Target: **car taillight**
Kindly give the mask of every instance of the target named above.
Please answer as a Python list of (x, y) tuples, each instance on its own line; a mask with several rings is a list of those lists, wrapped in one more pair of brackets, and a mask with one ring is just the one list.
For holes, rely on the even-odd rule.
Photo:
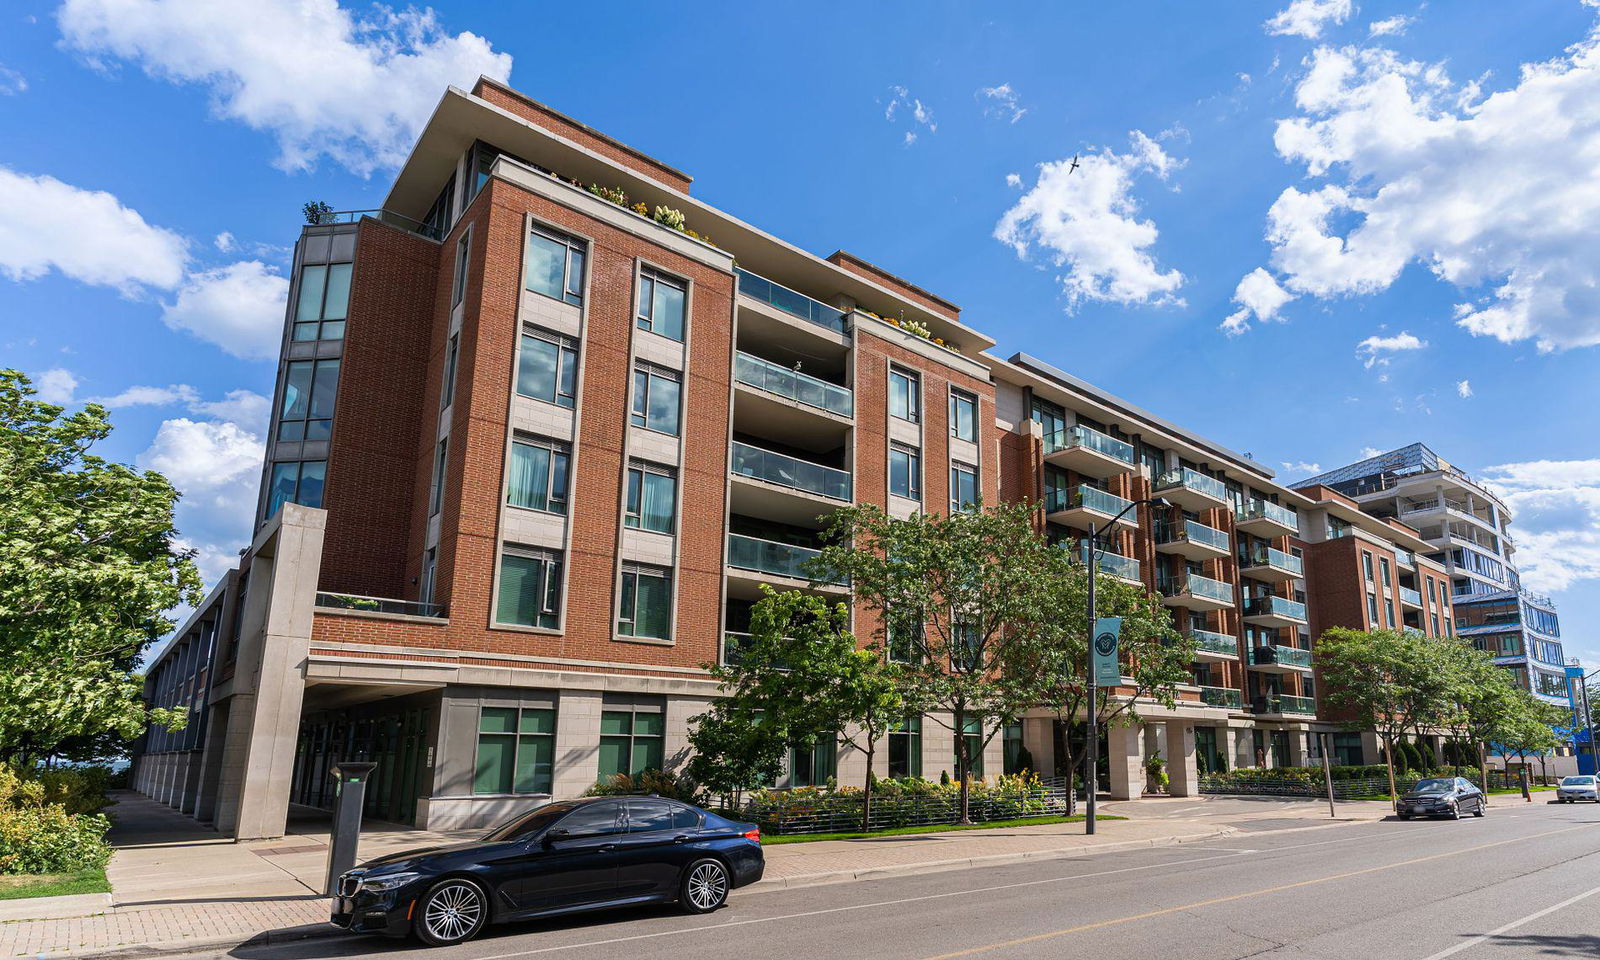
[(760, 832), (759, 828), (755, 828), (744, 833), (743, 837), (748, 840), (759, 843), (760, 841)]

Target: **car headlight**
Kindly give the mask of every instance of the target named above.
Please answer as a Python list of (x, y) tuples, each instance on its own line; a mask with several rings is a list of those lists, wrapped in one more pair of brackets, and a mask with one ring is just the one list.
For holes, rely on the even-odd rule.
[(385, 892), (399, 888), (418, 878), (421, 874), (413, 872), (402, 872), (373, 876), (365, 876), (360, 879), (360, 886), (362, 890), (373, 892)]

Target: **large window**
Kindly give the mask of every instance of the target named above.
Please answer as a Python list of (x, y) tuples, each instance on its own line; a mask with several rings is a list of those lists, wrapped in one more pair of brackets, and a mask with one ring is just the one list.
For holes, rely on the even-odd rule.
[(574, 407), (577, 358), (577, 343), (572, 339), (553, 332), (530, 328), (522, 335), (518, 366), (517, 391), (520, 395), (552, 403), (568, 408)]
[(922, 728), (920, 716), (910, 716), (891, 727), (888, 737), (888, 773), (891, 778), (901, 779), (922, 776), (922, 751), (921, 738)]
[(1005, 724), (1002, 736), (1002, 751), (1003, 773), (1010, 775), (1015, 775), (1024, 772), (1022, 757), (1024, 748), (1023, 737), (1023, 729), (1020, 723)]
[(271, 478), (269, 482), (269, 496), (266, 517), (271, 518), (280, 510), (283, 504), (291, 502), (305, 506), (319, 508), (322, 504), (326, 465), (326, 461), (304, 461), (300, 462), (282, 462), (273, 464)]
[(330, 439), (341, 360), (335, 359), (292, 361), (287, 366), (276, 440), (282, 442), (321, 441)]
[(640, 281), (636, 321), (639, 328), (681, 342), (684, 338), (686, 298), (685, 289), (682, 283), (650, 271), (642, 271)]
[(529, 232), (526, 253), (525, 286), (527, 290), (580, 305), (583, 297), (585, 250), (582, 242), (556, 233), (536, 229)]
[[(984, 777), (983, 749), (983, 737), (981, 719), (969, 719), (964, 722), (961, 737), (965, 740), (969, 766), (969, 778), (980, 779)], [(959, 771), (959, 746), (951, 764)]]
[(889, 402), (891, 415), (897, 418), (913, 422), (920, 420), (920, 383), (916, 374), (891, 367), (889, 378)]
[(443, 438), (437, 445), (430, 486), (429, 503), (429, 517), (439, 513), (442, 505), (443, 493), (447, 470), (448, 446), (448, 438)]
[(634, 426), (675, 436), (680, 432), (680, 420), (681, 382), (677, 373), (651, 364), (639, 363), (634, 371), (634, 387), (630, 420)]
[(569, 446), (563, 442), (541, 438), (519, 437), (513, 441), (510, 471), (508, 481), (507, 502), (513, 506), (560, 514), (566, 514), (568, 498)]
[(634, 460), (628, 469), (624, 524), (629, 527), (667, 534), (674, 533), (676, 490), (676, 478), (671, 468)]
[(901, 663), (920, 663), (925, 656), (924, 626), (920, 621), (910, 622), (896, 619), (889, 622), (887, 627), (886, 654), (890, 661)]
[(452, 289), (452, 307), (460, 304), (464, 298), (467, 282), (467, 277), (470, 260), (470, 230), (463, 233), (458, 241), (456, 249), (455, 268)]
[(1367, 581), (1371, 583), (1374, 579), (1373, 558), (1371, 552), (1362, 551), (1362, 560), (1364, 576)]
[(555, 732), (555, 710), (548, 708), (486, 707), (481, 708), (473, 791), (477, 794), (548, 794), (552, 791)]
[(953, 513), (975, 507), (979, 500), (978, 480), (976, 467), (960, 463), (953, 463), (951, 469), (950, 494), (950, 511)]
[(921, 501), (921, 485), (920, 453), (914, 448), (899, 444), (892, 444), (889, 456), (889, 488), (891, 493), (909, 499)]
[(558, 552), (507, 546), (503, 550), (500, 565), (500, 579), (496, 621), (503, 624), (556, 629), (559, 625), (562, 559)]
[(599, 757), (599, 773), (602, 781), (620, 773), (635, 776), (646, 770), (662, 770), (664, 754), (664, 714), (659, 708), (653, 709), (635, 707), (622, 709), (602, 709)]
[(821, 786), (836, 775), (837, 740), (835, 734), (827, 734), (806, 745), (791, 747), (789, 755), (789, 784), (796, 787)]
[(976, 397), (963, 391), (954, 390), (950, 391), (950, 425), (951, 435), (958, 439), (973, 442), (977, 442), (977, 415), (978, 401)]
[(660, 568), (629, 564), (624, 567), (621, 587), (617, 631), (620, 635), (665, 640), (670, 638), (671, 614), (671, 583), (670, 572)]
[(1381, 581), (1385, 588), (1392, 587), (1391, 572), (1391, 566), (1388, 558), (1380, 558)]
[(1396, 622), (1394, 600), (1386, 598), (1384, 602), (1386, 618), (1385, 616), (1386, 627), (1391, 630), (1395, 628)]
[(343, 339), (348, 308), (352, 263), (326, 265), (309, 265), (302, 268), (292, 335), (294, 341), (333, 340)]
[(1375, 593), (1367, 593), (1367, 606), (1369, 621), (1373, 628), (1376, 628), (1379, 622), (1378, 602)]
[(447, 345), (441, 392), (441, 409), (447, 408), (452, 404), (456, 381), (457, 366), (459, 357), (459, 333), (450, 335)]
[(1334, 764), (1346, 766), (1362, 765), (1363, 759), (1362, 737), (1360, 733), (1346, 732), (1336, 732), (1331, 735), (1331, 759)]

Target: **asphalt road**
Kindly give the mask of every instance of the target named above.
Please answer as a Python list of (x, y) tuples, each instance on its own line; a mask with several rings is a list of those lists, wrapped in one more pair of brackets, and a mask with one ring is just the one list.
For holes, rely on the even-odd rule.
[(239, 960), (304, 960), (371, 956), (385, 960), (614, 960), (688, 956), (698, 960), (784, 960), (815, 957), (926, 960), (1091, 957), (1097, 960), (1232, 960), (1249, 957), (1313, 960), (1501, 960), (1505, 958), (1600, 958), (1600, 807), (1502, 801), (1483, 820), (1361, 823), (1314, 830), (1255, 830), (1226, 841), (791, 890), (736, 891), (726, 908), (708, 917), (690, 917), (666, 908), (589, 916), (584, 919), (502, 926), (469, 944), (439, 951), (363, 936), (235, 949)]

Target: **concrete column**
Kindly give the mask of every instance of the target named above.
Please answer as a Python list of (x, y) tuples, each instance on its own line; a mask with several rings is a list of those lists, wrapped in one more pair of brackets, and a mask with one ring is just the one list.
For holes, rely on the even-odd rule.
[(664, 767), (668, 772), (681, 773), (692, 753), (688, 739), (691, 728), (691, 718), (705, 712), (709, 707), (709, 701), (697, 698), (669, 696), (665, 704)]
[(1293, 728), (1289, 732), (1289, 756), (1290, 766), (1301, 767), (1307, 766), (1306, 733), (1304, 729)]
[(954, 734), (950, 727), (952, 721), (949, 712), (927, 713), (922, 717), (922, 738), (923, 778), (937, 782), (941, 777), (941, 773), (947, 773), (953, 781), (956, 776), (954, 749)]
[(1361, 734), (1363, 764), (1368, 765), (1380, 764), (1384, 762), (1380, 739), (1375, 732), (1368, 731)]
[(1170, 778), (1168, 789), (1171, 795), (1177, 797), (1199, 796), (1198, 766), (1196, 762), (1194, 729), (1190, 721), (1178, 720), (1168, 720), (1165, 725), (1167, 734), (1167, 772)]
[(199, 782), (203, 759), (203, 753), (197, 749), (188, 752), (185, 756), (185, 787), (180, 800), (180, 811), (193, 816), (199, 790)]
[(1107, 729), (1110, 797), (1116, 800), (1134, 799), (1142, 796), (1144, 781), (1142, 746), (1143, 732), (1139, 725), (1113, 725)]
[(1235, 755), (1236, 767), (1247, 768), (1254, 768), (1256, 764), (1256, 756), (1254, 748), (1254, 726), (1238, 727), (1235, 732)]
[(1042, 777), (1051, 776), (1055, 770), (1055, 757), (1053, 729), (1053, 718), (1028, 718), (1023, 721), (1023, 743), (1033, 760), (1034, 771)]
[(228, 725), (228, 708), (225, 704), (210, 706), (195, 802), (192, 812), (195, 818), (202, 822), (212, 822), (216, 815), (217, 799)]
[[(570, 689), (561, 691), (557, 719), (552, 795), (559, 798), (577, 797), (596, 783), (599, 773), (598, 756), (602, 694), (595, 690)], [(667, 723), (671, 723), (671, 704), (669, 700)]]

